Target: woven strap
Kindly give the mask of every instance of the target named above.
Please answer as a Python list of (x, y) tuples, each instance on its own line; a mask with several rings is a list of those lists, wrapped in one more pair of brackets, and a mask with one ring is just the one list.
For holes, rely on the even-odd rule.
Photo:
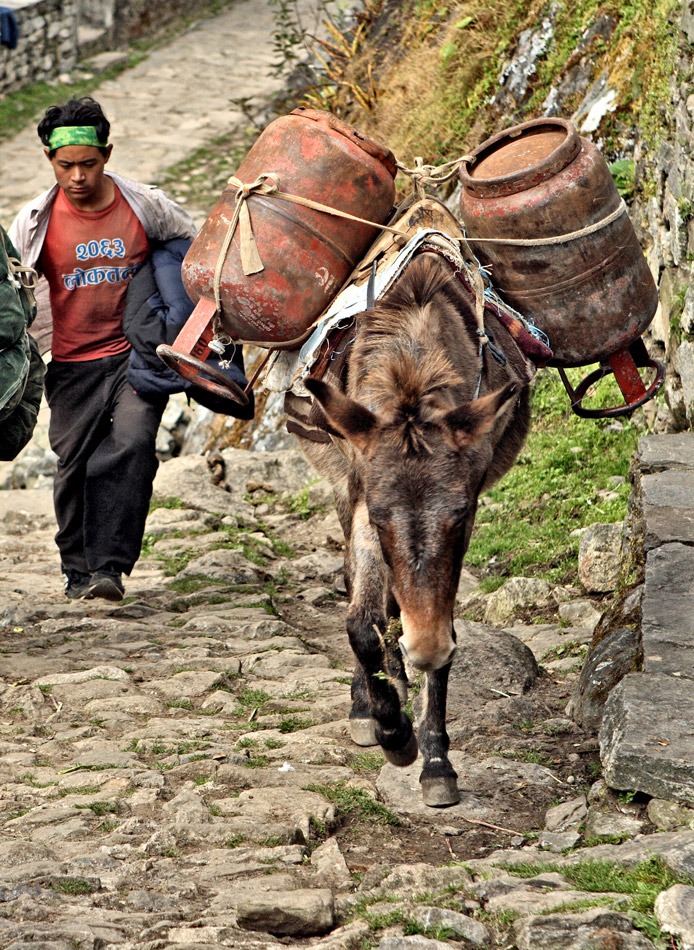
[(8, 280), (17, 292), (24, 292), (32, 310), (36, 305), (34, 293), (38, 285), (39, 276), (35, 269), (21, 264), (21, 261), (17, 258), (8, 255), (4, 234), (0, 228), (0, 239), (7, 262), (8, 270)]

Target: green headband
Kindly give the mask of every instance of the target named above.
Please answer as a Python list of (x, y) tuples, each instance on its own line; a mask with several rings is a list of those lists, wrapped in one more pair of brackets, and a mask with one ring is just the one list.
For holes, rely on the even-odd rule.
[(49, 149), (52, 151), (61, 147), (71, 145), (83, 145), (92, 146), (103, 148), (107, 146), (107, 142), (103, 142), (99, 141), (95, 127), (91, 126), (67, 126), (55, 128), (50, 135), (49, 144)]

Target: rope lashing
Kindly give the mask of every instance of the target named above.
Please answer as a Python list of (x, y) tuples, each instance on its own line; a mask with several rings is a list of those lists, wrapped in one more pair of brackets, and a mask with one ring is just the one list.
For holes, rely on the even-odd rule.
[(460, 167), (464, 162), (473, 162), (473, 157), (469, 155), (464, 155), (457, 159), (438, 166), (425, 164), (422, 157), (415, 157), (414, 161), (415, 167), (411, 169), (396, 161), (397, 169), (412, 179), (416, 196), (419, 201), (426, 196), (425, 186), (437, 186), (450, 180), (457, 174)]
[(537, 247), (568, 243), (579, 238), (585, 237), (602, 229), (611, 224), (627, 211), (627, 206), (621, 198), (618, 207), (607, 216), (592, 224), (580, 229), (551, 237), (526, 239), (496, 238), (492, 237), (484, 238), (472, 236), (464, 232), (466, 240), (475, 244), (482, 243), (490, 243), (517, 246)]
[(264, 267), (253, 233), (247, 203), (249, 196), (256, 194), (288, 202), (372, 227), (376, 229), (389, 231), (397, 236), (408, 237), (402, 230), (378, 222), (374, 222), (306, 198), (279, 190), (279, 176), (275, 173), (263, 173), (252, 183), (246, 185), (234, 176), (228, 178), (228, 183), (237, 187), (235, 211), (228, 228), (220, 253), (215, 272), (215, 301), (219, 309), (219, 287), (223, 264), (237, 226), (240, 224), (242, 268), (246, 276), (262, 271)]
[[(264, 266), (254, 235), (248, 205), (249, 198), (253, 195), (284, 201), (361, 224), (365, 224), (379, 231), (387, 231), (405, 240), (409, 236), (399, 228), (372, 221), (279, 189), (279, 174), (272, 172), (259, 174), (255, 182), (245, 183), (232, 175), (227, 182), (236, 188), (235, 207), (217, 258), (213, 280), (213, 287), (216, 311), (213, 321), (214, 337), (211, 348), (221, 355), (225, 347), (233, 342), (231, 336), (222, 329), (221, 281), (224, 264), (237, 227), (240, 231), (240, 254), (243, 273), (247, 276), (264, 271)], [(487, 243), (534, 247), (566, 243), (599, 231), (628, 211), (623, 198), (616, 209), (600, 221), (578, 230), (546, 238), (519, 239), (505, 238), (476, 238), (463, 232), (464, 240), (474, 244)], [(421, 157), (415, 157), (415, 167), (410, 169), (398, 162), (396, 168), (412, 178), (417, 198), (425, 198), (425, 186), (436, 186), (454, 178), (462, 164), (474, 160), (468, 154), (438, 166), (425, 165)], [(478, 326), (483, 308), (483, 282), (480, 275), (473, 268)], [(482, 345), (489, 343), (483, 334)]]
[(221, 324), (221, 281), (223, 266), (238, 225), (240, 233), (240, 251), (242, 271), (246, 277), (264, 270), (264, 265), (254, 236), (247, 201), (254, 194), (282, 200), (358, 223), (365, 224), (379, 230), (384, 230), (406, 239), (408, 234), (397, 228), (365, 219), (309, 199), (279, 190), (279, 177), (275, 172), (262, 173), (253, 183), (244, 183), (233, 175), (228, 180), (228, 184), (236, 186), (235, 208), (217, 259), (213, 280), (213, 287), (216, 310), (213, 320), (214, 340), (220, 346), (227, 345), (232, 341), (230, 336), (223, 331)]
[(18, 292), (23, 291), (30, 306), (32, 308), (36, 305), (35, 294), (39, 279), (38, 274), (34, 268), (22, 264), (18, 258), (12, 257), (8, 254), (6, 243), (1, 230), (0, 233), (0, 238), (7, 262), (8, 276), (8, 281), (13, 288)]

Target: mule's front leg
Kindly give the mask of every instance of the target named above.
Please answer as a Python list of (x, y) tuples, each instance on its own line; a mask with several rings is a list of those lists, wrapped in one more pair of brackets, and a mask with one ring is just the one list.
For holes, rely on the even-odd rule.
[[(347, 619), (347, 629), (351, 645), (358, 662), (353, 691), (353, 710), (350, 724), (355, 741), (362, 745), (368, 744), (363, 739), (369, 727), (363, 715), (368, 708), (370, 715), (368, 723), (375, 721), (375, 737), (385, 756), (393, 765), (404, 766), (411, 764), (417, 757), (417, 742), (409, 717), (402, 711), (397, 681), (388, 671), (388, 665), (383, 644), (386, 627), (384, 615), (373, 612), (362, 604), (352, 604)], [(365, 689), (368, 706), (363, 701), (361, 689)]]
[(369, 522), (366, 506), (362, 503), (355, 506), (348, 551), (349, 571), (352, 581), (352, 597), (347, 617), (347, 631), (357, 662), (352, 692), (353, 705), (350, 720), (351, 731), (355, 741), (362, 745), (367, 745), (371, 726), (375, 725), (375, 739), (382, 747), (387, 759), (394, 764), (402, 766), (410, 764), (417, 757), (417, 745), (411, 722), (401, 708), (404, 687), (391, 667), (385, 646), (386, 625), (387, 573), (377, 536)]
[(422, 718), (418, 726), (419, 741), (423, 758), (423, 766), (420, 779), (424, 804), (434, 807), (443, 807), (457, 804), (460, 799), (456, 781), (458, 776), (448, 758), (449, 740), (445, 723), (448, 680), (451, 663), (439, 669), (426, 674), (426, 688)]

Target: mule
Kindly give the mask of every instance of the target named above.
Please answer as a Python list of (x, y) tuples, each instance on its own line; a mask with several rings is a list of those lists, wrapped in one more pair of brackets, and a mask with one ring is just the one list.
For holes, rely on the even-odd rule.
[[(463, 558), (471, 538), (479, 493), (510, 469), (525, 440), (529, 424), (529, 393), (523, 358), (506, 328), (494, 325), (494, 346), (480, 346), (474, 294), (457, 279), (445, 259), (426, 251), (417, 256), (387, 294), (360, 317), (341, 372), (331, 368), (322, 379), (310, 376), (304, 382), (314, 401), (314, 416), (330, 435), (321, 441), (300, 440), (302, 449), (318, 472), (330, 480), (345, 538), (345, 578), (349, 599), (346, 628), (356, 661), (351, 693), (350, 733), (357, 745), (380, 744), (388, 762), (405, 767), (422, 754), (421, 787), (427, 806), (447, 806), (459, 801), (456, 773), (448, 757), (449, 741), (445, 722), (448, 677), (456, 647), (453, 614)], [(406, 697), (405, 663), (426, 674), (422, 713), (415, 731), (403, 707)], [(299, 398), (289, 393), (285, 404), (290, 417), (303, 418)]]

